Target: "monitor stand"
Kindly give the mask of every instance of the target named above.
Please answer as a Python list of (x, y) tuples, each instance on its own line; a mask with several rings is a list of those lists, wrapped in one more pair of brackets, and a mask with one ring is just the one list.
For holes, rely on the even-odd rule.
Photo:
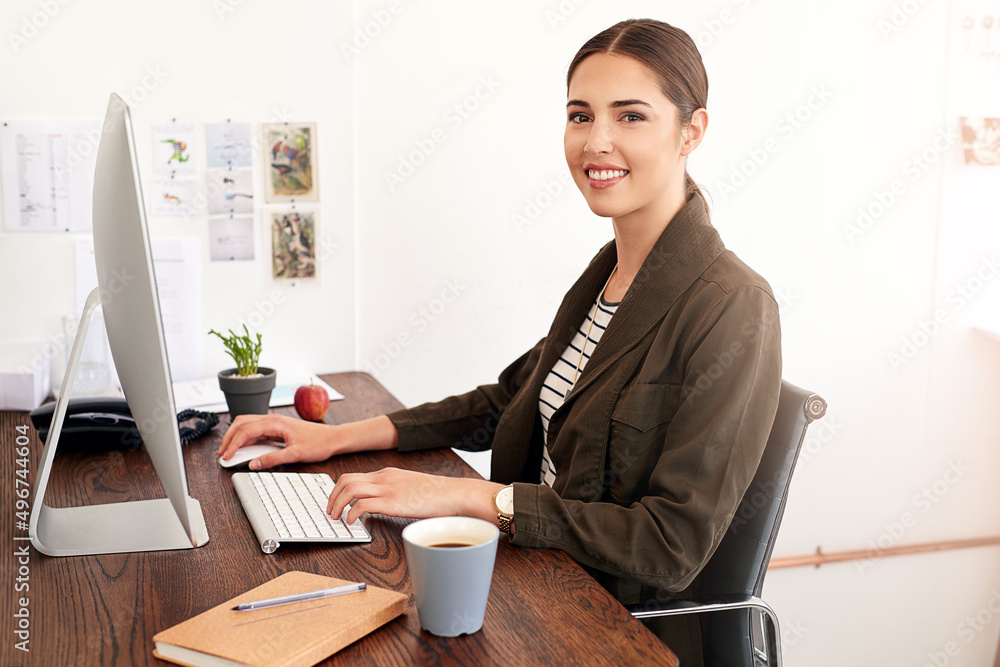
[(183, 549), (190, 549), (204, 545), (209, 539), (199, 502), (190, 496), (186, 497), (193, 538), (189, 536), (168, 498), (62, 508), (52, 508), (43, 502), (71, 392), (85, 340), (95, 311), (100, 304), (99, 288), (95, 288), (88, 296), (78, 330), (73, 344), (42, 456), (42, 460), (35, 486), (29, 531), (32, 543), (39, 552), (52, 556), (84, 555)]

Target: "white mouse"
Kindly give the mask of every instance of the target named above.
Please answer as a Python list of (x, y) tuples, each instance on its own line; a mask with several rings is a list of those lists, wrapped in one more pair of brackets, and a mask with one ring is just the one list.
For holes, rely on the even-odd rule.
[(226, 460), (221, 457), (218, 460), (221, 466), (227, 468), (241, 466), (247, 466), (251, 460), (263, 455), (282, 449), (285, 446), (278, 444), (253, 444), (244, 446), (237, 450), (231, 458)]

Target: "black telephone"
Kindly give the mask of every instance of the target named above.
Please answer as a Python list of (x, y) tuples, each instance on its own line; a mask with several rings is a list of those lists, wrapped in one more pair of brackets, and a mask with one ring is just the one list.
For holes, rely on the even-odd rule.
[[(60, 445), (68, 445), (76, 449), (100, 449), (135, 450), (143, 443), (134, 419), (124, 398), (94, 398), (74, 398), (69, 400), (60, 438)], [(188, 444), (207, 434), (219, 422), (217, 414), (185, 410), (178, 414), (178, 423), (194, 419), (198, 420), (194, 426), (180, 426), (179, 430), (182, 444)], [(39, 406), (29, 414), (41, 441), (45, 442), (56, 405), (54, 401)]]

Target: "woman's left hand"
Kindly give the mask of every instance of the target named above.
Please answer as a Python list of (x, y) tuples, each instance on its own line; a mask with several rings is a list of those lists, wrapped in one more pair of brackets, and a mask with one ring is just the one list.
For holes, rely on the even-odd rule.
[(347, 505), (352, 505), (344, 520), (351, 523), (366, 512), (408, 518), (425, 518), (456, 515), (475, 517), (497, 524), (497, 515), (492, 497), (503, 485), (484, 480), (476, 479), (444, 477), (394, 468), (387, 468), (371, 473), (348, 473), (340, 476), (328, 500), (327, 511), (334, 518), (340, 517)]

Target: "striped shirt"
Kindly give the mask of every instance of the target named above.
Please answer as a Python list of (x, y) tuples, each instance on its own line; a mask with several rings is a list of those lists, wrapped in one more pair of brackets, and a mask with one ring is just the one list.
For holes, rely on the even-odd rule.
[(556, 471), (549, 455), (547, 446), (548, 426), (552, 415), (564, 402), (567, 395), (578, 379), (615, 312), (619, 304), (606, 302), (599, 296), (600, 302), (596, 299), (585, 319), (569, 345), (555, 364), (547, 376), (539, 397), (539, 410), (542, 422), (544, 447), (540, 475), (540, 483), (551, 487), (556, 479)]

